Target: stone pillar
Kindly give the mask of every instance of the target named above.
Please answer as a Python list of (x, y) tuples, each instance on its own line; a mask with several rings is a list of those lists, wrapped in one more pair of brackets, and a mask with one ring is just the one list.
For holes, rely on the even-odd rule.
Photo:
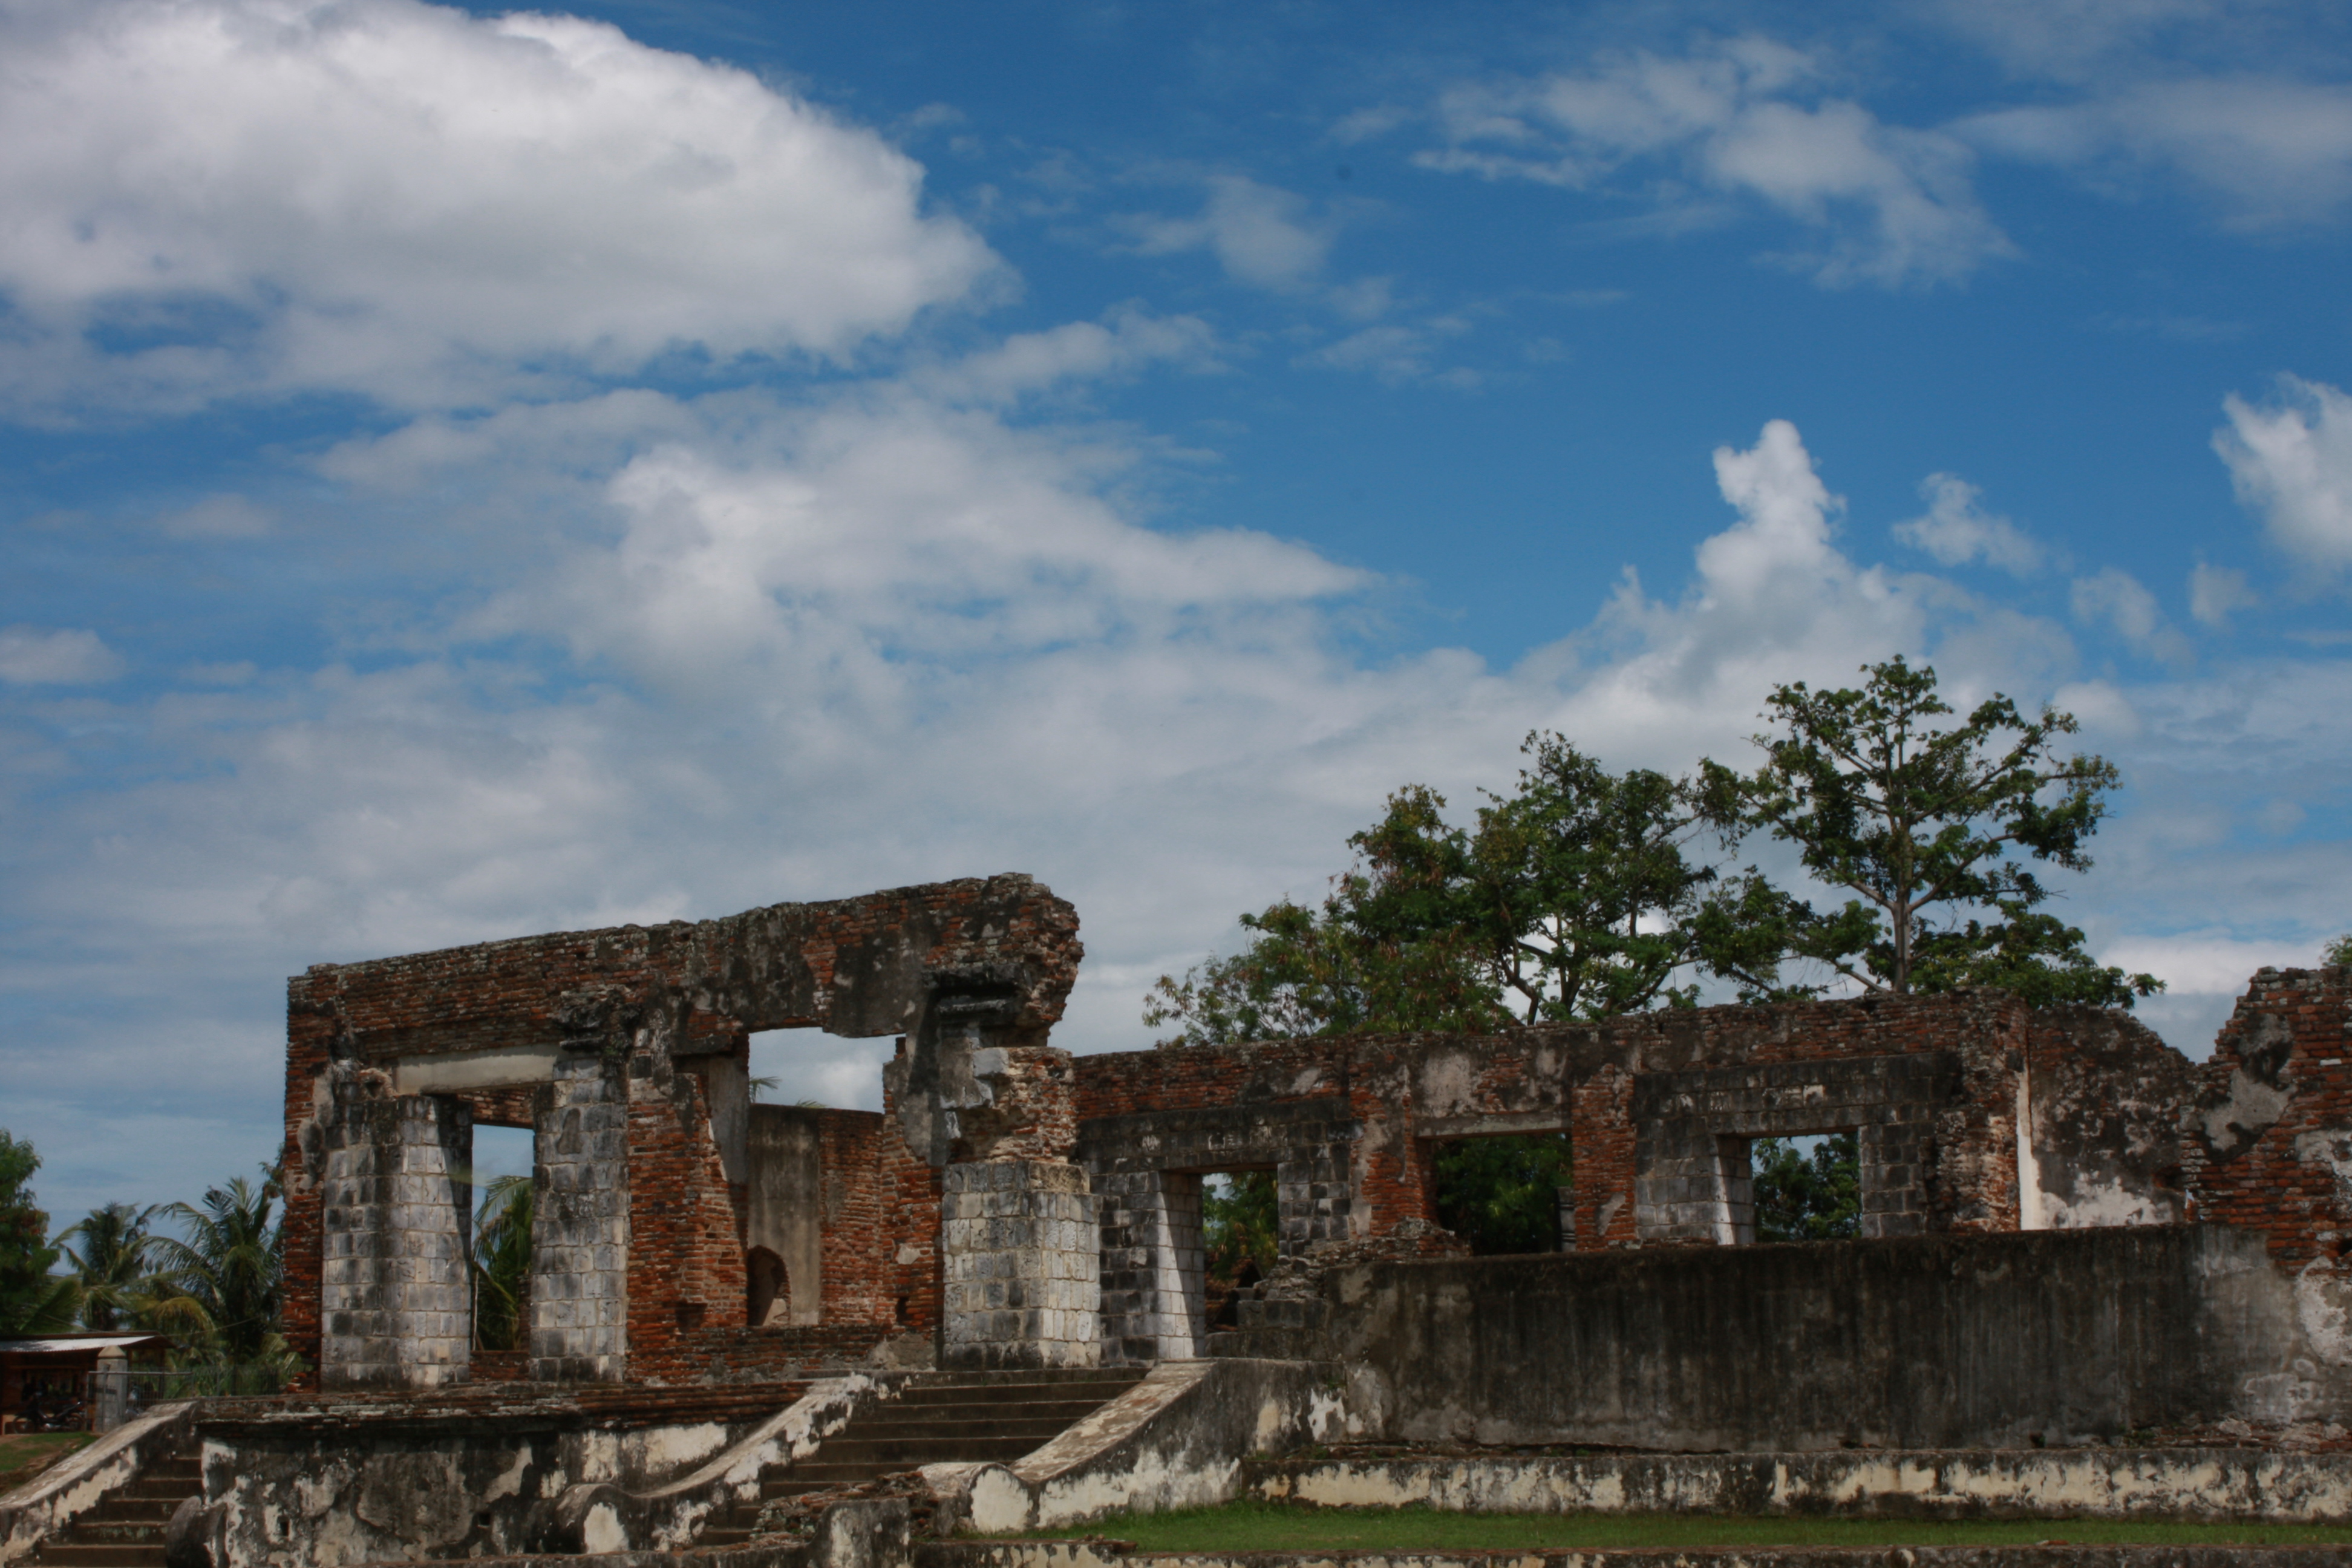
[(942, 1253), (944, 1303), (940, 1363), (943, 1368), (1088, 1367), (1100, 1364), (1098, 1210), (1085, 1169), (1065, 1163), (1037, 1159), (949, 1164), (943, 1175)]
[(358, 1101), (339, 1107), (326, 1129), (322, 1208), (320, 1380), (325, 1387), (377, 1385), (424, 1388), (465, 1379), (468, 1375), (471, 1331), (469, 1276), (471, 1115), (466, 1105), (443, 1096), (419, 1095)]
[(1094, 1177), (1101, 1215), (1102, 1331), (1106, 1356), (1133, 1362), (1193, 1358), (1205, 1352), (1202, 1178), (1197, 1174), (1141, 1169)]
[(627, 1275), (630, 1244), (626, 1086), (602, 1056), (581, 1056), (559, 1061), (545, 1110), (536, 1120), (529, 1376), (534, 1381), (616, 1383), (625, 1377), (627, 1352)]
[(126, 1352), (117, 1345), (99, 1351), (90, 1381), (91, 1429), (93, 1433), (107, 1433), (124, 1424), (130, 1410), (131, 1376)]
[(1352, 1163), (1347, 1144), (1334, 1143), (1276, 1163), (1278, 1244), (1282, 1257), (1302, 1257), (1317, 1241), (1348, 1241), (1355, 1237)]

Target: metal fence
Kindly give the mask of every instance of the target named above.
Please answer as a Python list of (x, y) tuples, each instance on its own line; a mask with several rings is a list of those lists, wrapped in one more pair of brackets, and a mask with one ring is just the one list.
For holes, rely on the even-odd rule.
[(47, 1369), (26, 1373), (16, 1406), (5, 1412), (12, 1432), (108, 1431), (153, 1405), (186, 1398), (273, 1394), (283, 1391), (292, 1369), (280, 1363), (199, 1363), (161, 1368), (102, 1368), (95, 1372)]

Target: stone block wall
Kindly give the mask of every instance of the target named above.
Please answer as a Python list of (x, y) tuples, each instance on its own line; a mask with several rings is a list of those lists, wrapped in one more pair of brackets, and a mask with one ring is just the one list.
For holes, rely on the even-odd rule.
[(1857, 1131), (1860, 1157), (1860, 1231), (1864, 1237), (1918, 1234), (1930, 1228), (1931, 1216), (1957, 1206), (1939, 1174), (1931, 1128), (1951, 1101), (1959, 1076), (1957, 1061), (1941, 1052), (1711, 1068), (1645, 1075), (1636, 1080), (1631, 1112), (1636, 1127), (1635, 1226), (1638, 1237), (1652, 1242), (1748, 1243), (1755, 1239), (1749, 1142), (1755, 1138)]
[(602, 1057), (579, 1057), (561, 1064), (536, 1134), (529, 1376), (541, 1382), (620, 1382), (627, 1371), (630, 1269), (629, 1110), (625, 1079)]
[(466, 1378), (472, 1341), (467, 1268), (470, 1212), (471, 1121), (465, 1107), (436, 1096), (360, 1100), (342, 1107), (326, 1130), (321, 1201), (323, 1238), (320, 1299), (323, 1325), (320, 1375), (327, 1386), (429, 1387)]
[(1043, 1160), (950, 1164), (944, 1173), (941, 1249), (944, 1269), (940, 1364), (956, 1368), (1096, 1366), (1100, 1361), (1099, 1220), (1084, 1169)]

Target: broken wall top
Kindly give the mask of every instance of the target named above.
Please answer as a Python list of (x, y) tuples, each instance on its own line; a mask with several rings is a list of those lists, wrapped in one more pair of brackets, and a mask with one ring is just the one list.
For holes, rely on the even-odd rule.
[(908, 887), (826, 902), (777, 904), (709, 921), (544, 934), (353, 963), (316, 965), (289, 981), (289, 1013), (331, 1012), (352, 1053), (365, 1060), (543, 1046), (604, 1037), (617, 1017), (685, 1005), (692, 1014), (724, 1024), (726, 1033), (808, 1026), (855, 1038), (908, 1032), (935, 992), (970, 990), (1001, 998), (1017, 1027), (1045, 1028), (1061, 1017), (1082, 953), (1076, 910), (1029, 876), (1011, 874)]

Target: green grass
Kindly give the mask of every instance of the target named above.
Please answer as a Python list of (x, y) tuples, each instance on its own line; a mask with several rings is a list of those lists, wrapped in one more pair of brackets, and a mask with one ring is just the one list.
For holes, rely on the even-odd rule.
[(2352, 1525), (2307, 1525), (2055, 1519), (1960, 1521), (1685, 1514), (1471, 1514), (1427, 1510), (1329, 1510), (1244, 1500), (1212, 1508), (1111, 1517), (1065, 1533), (1129, 1540), (1149, 1552), (1612, 1549), (1771, 1545), (2000, 1545), (2059, 1541), (2078, 1544), (2352, 1544)]
[(0, 1494), (5, 1494), (32, 1479), (39, 1471), (93, 1440), (89, 1433), (61, 1433), (17, 1434), (0, 1436)]

